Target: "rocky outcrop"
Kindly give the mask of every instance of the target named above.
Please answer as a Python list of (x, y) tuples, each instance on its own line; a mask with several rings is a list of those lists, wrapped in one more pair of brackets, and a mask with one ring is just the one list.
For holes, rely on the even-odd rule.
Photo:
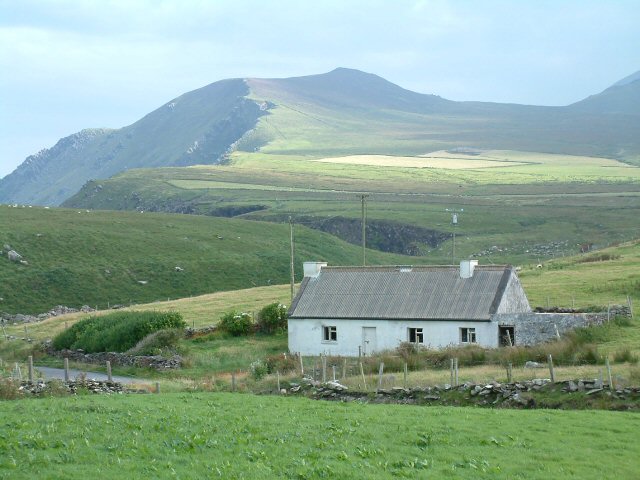
[(87, 305), (83, 305), (80, 309), (77, 309), (61, 305), (57, 305), (47, 312), (36, 315), (12, 314), (4, 312), (0, 312), (0, 321), (8, 323), (30, 323), (42, 321), (54, 317), (67, 314), (81, 312), (88, 313), (93, 312), (96, 310)]
[(40, 380), (35, 382), (23, 381), (17, 385), (17, 390), (19, 395), (24, 395), (37, 396), (67, 394), (76, 395), (79, 391), (88, 392), (94, 394), (105, 394), (142, 393), (147, 393), (147, 390), (141, 390), (126, 388), (120, 383), (116, 382), (101, 381), (89, 379), (64, 382), (57, 380), (44, 381)]

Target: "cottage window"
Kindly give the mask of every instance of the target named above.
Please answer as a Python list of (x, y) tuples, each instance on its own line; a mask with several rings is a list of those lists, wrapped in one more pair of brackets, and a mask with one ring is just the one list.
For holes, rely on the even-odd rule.
[(460, 328), (460, 335), (461, 343), (476, 343), (476, 332), (475, 328)]
[(334, 342), (338, 341), (337, 340), (337, 327), (335, 326), (323, 326), (323, 341)]
[(408, 328), (408, 341), (411, 343), (424, 343), (423, 329), (421, 328)]

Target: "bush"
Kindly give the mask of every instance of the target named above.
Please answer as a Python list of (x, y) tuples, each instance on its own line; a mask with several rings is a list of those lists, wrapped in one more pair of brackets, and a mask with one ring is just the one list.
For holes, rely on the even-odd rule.
[(154, 332), (141, 339), (135, 346), (126, 352), (131, 355), (159, 355), (168, 354), (170, 355), (176, 353), (179, 341), (184, 337), (184, 330), (173, 328), (175, 329), (165, 329)]
[(250, 334), (254, 328), (251, 315), (245, 312), (230, 311), (224, 314), (221, 318), (219, 325), (220, 328), (234, 336), (244, 336)]
[(272, 374), (277, 372), (284, 373), (293, 371), (297, 368), (296, 357), (291, 355), (280, 354), (276, 355), (271, 355), (266, 357), (266, 364), (268, 373)]
[(258, 315), (258, 330), (264, 333), (273, 333), (285, 331), (287, 330), (287, 308), (285, 305), (278, 303), (272, 303), (261, 309)]
[(266, 364), (260, 360), (256, 360), (250, 364), (249, 370), (251, 375), (254, 380), (259, 380), (263, 378), (268, 372), (268, 368)]
[(150, 333), (160, 330), (173, 328), (184, 329), (186, 325), (179, 312), (148, 312), (118, 312), (98, 317), (94, 316), (78, 322), (55, 337), (52, 344), (55, 350), (68, 349), (81, 349), (88, 353), (105, 352), (105, 351), (124, 352), (130, 349)]

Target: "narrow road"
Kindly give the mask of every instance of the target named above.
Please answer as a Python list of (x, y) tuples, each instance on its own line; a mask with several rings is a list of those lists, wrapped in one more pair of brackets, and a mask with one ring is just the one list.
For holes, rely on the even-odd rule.
[[(64, 369), (38, 366), (34, 367), (34, 369), (42, 374), (45, 379), (57, 379), (64, 380)], [(79, 376), (85, 374), (87, 379), (91, 379), (105, 381), (107, 380), (107, 374), (103, 373), (84, 371), (73, 369), (69, 369), (69, 376), (70, 380), (74, 380)], [(150, 382), (147, 380), (138, 378), (118, 376), (113, 375), (112, 378), (114, 382), (126, 384)]]

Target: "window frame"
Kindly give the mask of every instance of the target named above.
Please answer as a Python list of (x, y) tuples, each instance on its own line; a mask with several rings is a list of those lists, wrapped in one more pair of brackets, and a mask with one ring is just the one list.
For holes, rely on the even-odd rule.
[(459, 339), (461, 344), (477, 344), (477, 333), (475, 327), (460, 327), (459, 331), (460, 333)]
[[(424, 327), (407, 327), (407, 341), (412, 344), (424, 344)], [(413, 336), (414, 340), (412, 340), (412, 332)]]
[(322, 343), (337, 343), (337, 325), (322, 325)]

